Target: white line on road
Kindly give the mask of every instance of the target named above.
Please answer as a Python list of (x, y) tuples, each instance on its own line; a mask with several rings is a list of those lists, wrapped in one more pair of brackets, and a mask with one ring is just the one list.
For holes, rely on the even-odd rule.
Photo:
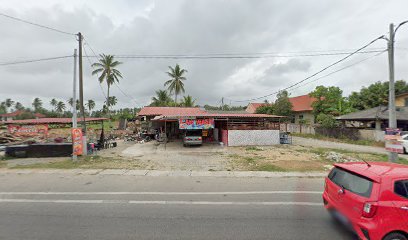
[(259, 205), (263, 206), (282, 205), (286, 206), (290, 205), (305, 206), (322, 206), (322, 203), (314, 202), (252, 202), (233, 202), (199, 201), (137, 201), (115, 200), (63, 200), (41, 199), (0, 199), (0, 203), (64, 203), (87, 204), (114, 204), (112, 203), (121, 204), (127, 204), (150, 205)]
[(242, 191), (240, 192), (0, 192), (0, 195), (252, 195), (273, 194), (322, 194), (322, 191)]

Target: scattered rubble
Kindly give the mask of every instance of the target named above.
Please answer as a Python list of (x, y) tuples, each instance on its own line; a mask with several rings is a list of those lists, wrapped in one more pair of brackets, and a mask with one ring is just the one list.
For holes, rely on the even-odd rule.
[(346, 156), (343, 154), (336, 152), (331, 151), (327, 153), (326, 152), (325, 157), (326, 159), (337, 163), (358, 162), (359, 161), (358, 159), (348, 156)]

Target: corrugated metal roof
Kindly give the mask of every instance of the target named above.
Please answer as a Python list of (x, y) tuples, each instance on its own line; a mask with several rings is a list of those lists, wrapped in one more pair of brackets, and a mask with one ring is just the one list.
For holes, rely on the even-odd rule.
[(196, 114), (200, 114), (207, 113), (206, 111), (199, 108), (193, 107), (147, 107), (143, 107), (138, 114), (138, 116), (149, 116), (170, 115), (181, 115)]
[[(383, 120), (388, 120), (389, 116), (389, 114), (388, 107), (384, 106), (380, 106), (378, 107), (377, 107), (348, 114), (337, 117), (338, 120), (374, 120), (378, 119)], [(397, 107), (396, 116), (397, 116), (397, 120), (408, 120), (408, 108), (406, 107)]]

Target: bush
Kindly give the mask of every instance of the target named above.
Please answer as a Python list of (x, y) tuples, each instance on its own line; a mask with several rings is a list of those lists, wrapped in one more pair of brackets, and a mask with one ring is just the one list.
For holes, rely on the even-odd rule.
[(337, 121), (336, 120), (333, 116), (328, 114), (320, 113), (317, 117), (316, 119), (317, 121), (322, 127), (327, 128), (333, 128), (338, 127)]

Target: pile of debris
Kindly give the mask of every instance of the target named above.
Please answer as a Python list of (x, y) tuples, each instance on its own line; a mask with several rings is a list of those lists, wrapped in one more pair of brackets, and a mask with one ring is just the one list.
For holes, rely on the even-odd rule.
[(326, 153), (325, 156), (326, 159), (337, 163), (357, 162), (359, 161), (358, 159), (348, 156), (342, 154), (337, 152), (329, 151), (331, 152)]
[(22, 138), (17, 137), (11, 134), (4, 132), (2, 133), (0, 133), (0, 144), (5, 144), (9, 143), (22, 141)]

